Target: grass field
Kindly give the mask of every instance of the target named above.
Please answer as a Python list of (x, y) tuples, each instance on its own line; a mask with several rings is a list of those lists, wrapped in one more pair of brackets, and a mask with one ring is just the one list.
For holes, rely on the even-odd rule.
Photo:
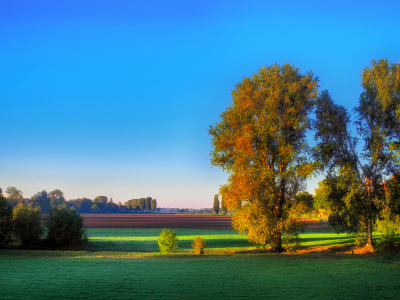
[[(179, 242), (178, 254), (162, 255), (159, 251), (157, 239), (162, 229), (114, 228), (88, 228), (89, 241), (86, 251), (0, 250), (0, 299), (158, 299), (276, 299), (400, 299), (400, 254), (389, 256), (374, 254), (352, 255), (350, 250), (354, 243), (354, 238), (345, 234), (336, 234), (323, 225), (314, 223), (301, 237), (302, 246), (301, 255), (278, 255), (262, 252), (248, 242), (247, 237), (232, 230), (210, 229), (175, 229)], [(191, 245), (194, 236), (202, 236), (208, 243), (205, 256), (193, 255)]]
[[(157, 239), (162, 229), (87, 229), (90, 240), (88, 250), (93, 251), (113, 251), (136, 252), (159, 252)], [(189, 251), (194, 248), (190, 246), (195, 236), (201, 236), (207, 241), (208, 245), (206, 251), (214, 253), (221, 252), (243, 251), (256, 249), (253, 244), (249, 244), (246, 235), (240, 235), (237, 231), (231, 230), (184, 229), (173, 229), (177, 234), (178, 240), (178, 251)], [(300, 235), (301, 241), (303, 247), (320, 246), (341, 246), (339, 245), (349, 246), (354, 244), (354, 237), (344, 233), (340, 234), (330, 231), (309, 231)], [(374, 234), (375, 239), (379, 238), (379, 234)]]
[(90, 257), (83, 254), (79, 257), (58, 255), (46, 258), (30, 257), (27, 250), (27, 257), (0, 256), (0, 299), (161, 299), (330, 299), (400, 299), (400, 264), (398, 259), (387, 259), (371, 256), (309, 254), (300, 256), (264, 255), (184, 256), (175, 257), (161, 256), (150, 259), (126, 259)]

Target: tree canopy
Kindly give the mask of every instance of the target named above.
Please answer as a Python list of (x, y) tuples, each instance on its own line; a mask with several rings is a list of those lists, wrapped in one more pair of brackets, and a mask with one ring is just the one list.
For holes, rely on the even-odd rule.
[(246, 232), (250, 241), (260, 245), (270, 244), (277, 253), (282, 251), (282, 234), (289, 236), (296, 235), (302, 228), (302, 224), (293, 218), (294, 202), (290, 201), (296, 193), (304, 188), (304, 181), (316, 168), (309, 158), (306, 133), (310, 128), (309, 114), (312, 112), (317, 92), (318, 81), (311, 72), (301, 76), (299, 69), (287, 64), (280, 66), (276, 64), (271, 66), (261, 68), (252, 78), (244, 78), (232, 92), (232, 103), (221, 116), (221, 121), (214, 126), (210, 126), (209, 133), (212, 137), (211, 161), (213, 166), (218, 166), (230, 174), (228, 181), (220, 190), (227, 208), (233, 211), (233, 226), (241, 232)]
[[(321, 162), (321, 168), (327, 171), (327, 178), (320, 183), (316, 193), (316, 202), (317, 206), (329, 211), (329, 222), (339, 231), (345, 231), (366, 234), (368, 246), (373, 250), (372, 233), (376, 220), (381, 215), (385, 200), (385, 194), (382, 185), (386, 177), (396, 174), (400, 171), (398, 162), (396, 158), (396, 145), (399, 136), (399, 126), (396, 113), (398, 97), (395, 90), (398, 84), (393, 73), (398, 73), (398, 67), (394, 64), (390, 69), (386, 59), (378, 62), (372, 61), (371, 67), (363, 69), (362, 80), (363, 91), (360, 96), (358, 105), (354, 108), (355, 116), (354, 122), (358, 135), (353, 135), (350, 129), (352, 121), (349, 113), (345, 108), (334, 103), (327, 91), (323, 91), (319, 96), (317, 103), (315, 127), (317, 144), (315, 148), (315, 158)], [(362, 148), (358, 147), (359, 140), (363, 141)]]

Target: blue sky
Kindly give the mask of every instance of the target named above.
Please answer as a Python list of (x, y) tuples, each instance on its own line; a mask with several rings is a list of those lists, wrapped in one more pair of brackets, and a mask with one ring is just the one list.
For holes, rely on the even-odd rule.
[[(5, 0), (0, 2), (0, 168), (0, 187), (18, 186), (27, 198), (42, 190), (62, 189), (68, 199), (104, 195), (123, 202), (133, 198), (152, 196), (157, 199), (159, 207), (211, 207), (214, 195), (228, 177), (219, 169), (211, 167), (209, 156), (211, 145), (207, 130), (209, 125), (218, 122), (219, 116), (231, 102), (230, 90), (245, 76), (250, 76), (264, 65), (289, 62), (305, 72), (311, 69), (320, 80), (320, 90), (328, 89), (334, 100), (350, 110), (357, 104), (360, 91), (360, 71), (374, 59), (387, 58), (392, 62), (400, 61), (400, 1), (392, 1), (267, 1), (34, 1)], [(312, 193), (317, 180), (310, 180), (308, 188)]]

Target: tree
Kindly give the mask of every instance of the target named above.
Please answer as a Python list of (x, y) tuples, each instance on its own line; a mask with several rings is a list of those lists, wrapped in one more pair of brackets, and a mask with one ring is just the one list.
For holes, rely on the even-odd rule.
[(37, 193), (31, 197), (31, 199), (34, 204), (35, 205), (40, 207), (42, 212), (45, 213), (47, 213), (48, 212), (50, 207), (51, 199), (45, 189), (42, 191)]
[(214, 198), (213, 207), (213, 212), (214, 214), (218, 214), (220, 209), (220, 205), (218, 197), (218, 194), (215, 194)]
[(47, 221), (47, 227), (48, 235), (47, 240), (50, 246), (59, 247), (70, 247), (83, 244), (87, 241), (87, 237), (85, 233), (83, 222), (83, 218), (76, 212), (75, 208), (67, 209), (65, 204), (59, 206), (50, 208), (49, 215)]
[(48, 193), (48, 197), (50, 198), (50, 206), (53, 207), (61, 205), (65, 203), (65, 199), (64, 194), (61, 190), (57, 189), (54, 190)]
[(152, 199), (151, 202), (151, 208), (153, 211), (154, 212), (157, 208), (157, 200), (156, 199)]
[(292, 215), (294, 203), (290, 201), (299, 190), (303, 189), (305, 180), (316, 169), (307, 156), (308, 150), (305, 134), (310, 127), (309, 115), (312, 111), (314, 100), (317, 95), (317, 80), (311, 72), (301, 76), (298, 69), (288, 64), (282, 66), (276, 65), (261, 68), (252, 78), (244, 78), (232, 92), (233, 103), (221, 114), (222, 121), (214, 126), (210, 126), (209, 133), (212, 137), (211, 161), (213, 166), (218, 166), (230, 174), (227, 184), (221, 187), (220, 193), (227, 208), (233, 212), (233, 225), (235, 229), (246, 233), (250, 241), (262, 246), (270, 244), (276, 253), (282, 251), (282, 235), (286, 238), (295, 236), (305, 226)]
[(20, 202), (13, 210), (13, 232), (17, 240), (21, 242), (25, 246), (38, 246), (40, 242), (41, 237), (43, 233), (43, 229), (41, 226), (41, 212), (40, 207), (33, 207), (32, 202), (26, 205)]
[(147, 197), (145, 200), (145, 209), (146, 211), (150, 211), (151, 207), (151, 203), (152, 197)]
[(98, 204), (93, 204), (90, 209), (92, 211), (90, 212), (96, 213), (100, 212), (100, 208), (99, 208)]
[(12, 200), (23, 200), (23, 192), (17, 188), (13, 186), (8, 186), (6, 190), (6, 192), (8, 195), (7, 199)]
[(145, 207), (145, 198), (140, 198), (138, 202), (138, 205), (141, 211), (144, 211)]
[(12, 225), (12, 221), (13, 211), (12, 207), (7, 201), (5, 197), (0, 193), (0, 247), (6, 247), (9, 243), (11, 239)]
[(103, 205), (104, 207), (107, 204), (108, 200), (109, 199), (105, 196), (96, 196), (98, 197), (94, 198), (93, 202), (95, 203), (99, 203)]
[(221, 209), (222, 215), (226, 215), (227, 213), (227, 209), (224, 203), (224, 200), (222, 196), (221, 199)]
[[(384, 198), (382, 183), (385, 176), (399, 172), (399, 166), (396, 162), (395, 153), (390, 144), (396, 134), (396, 126), (393, 118), (394, 114), (387, 113), (381, 102), (377, 98), (378, 93), (375, 87), (365, 82), (363, 75), (362, 85), (364, 89), (359, 98), (359, 104), (355, 108), (357, 136), (353, 136), (350, 130), (351, 121), (349, 113), (344, 107), (334, 104), (328, 91), (322, 91), (317, 102), (315, 127), (316, 131), (315, 138), (318, 142), (315, 151), (315, 158), (321, 162), (321, 169), (327, 171), (327, 176), (316, 191), (316, 202), (317, 208), (323, 208), (329, 212), (328, 222), (338, 231), (345, 231), (360, 234), (365, 233), (367, 237), (367, 245), (373, 252), (372, 233), (376, 221), (382, 210), (382, 202)], [(360, 137), (364, 143), (361, 153), (357, 151), (357, 144)], [(363, 74), (370, 72), (367, 67)]]
[(122, 204), (120, 200), (118, 203), (118, 209), (121, 210)]

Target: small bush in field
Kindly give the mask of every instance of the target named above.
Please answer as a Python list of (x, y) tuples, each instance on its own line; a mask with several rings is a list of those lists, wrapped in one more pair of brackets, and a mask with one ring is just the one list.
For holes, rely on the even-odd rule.
[(201, 237), (195, 237), (193, 241), (193, 245), (192, 243), (191, 246), (194, 247), (194, 253), (197, 254), (204, 254), (204, 250), (207, 245), (207, 242)]
[(172, 231), (168, 229), (164, 229), (161, 233), (158, 239), (158, 244), (161, 252), (164, 253), (174, 253), (178, 247), (178, 240), (176, 236), (176, 232)]

